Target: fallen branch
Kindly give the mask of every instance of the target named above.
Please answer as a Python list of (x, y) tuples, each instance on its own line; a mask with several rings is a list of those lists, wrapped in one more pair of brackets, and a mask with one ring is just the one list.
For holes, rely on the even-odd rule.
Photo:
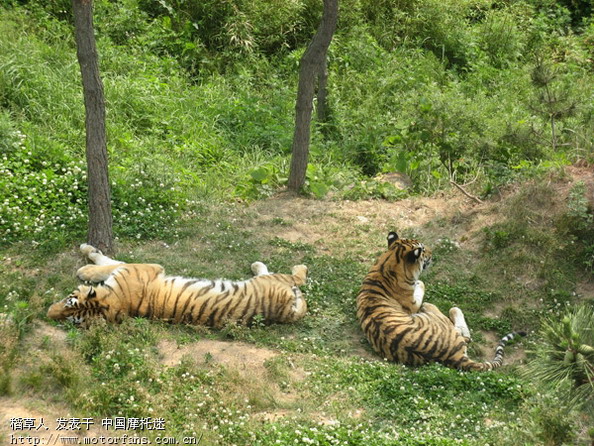
[(450, 183), (460, 190), (464, 195), (482, 205), (483, 201), (478, 198), (478, 197), (471, 194), (466, 191), (463, 187), (452, 180), (450, 180)]

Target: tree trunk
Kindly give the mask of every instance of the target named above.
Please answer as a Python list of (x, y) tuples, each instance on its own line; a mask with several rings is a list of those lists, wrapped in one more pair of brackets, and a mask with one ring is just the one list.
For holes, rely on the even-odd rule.
[(103, 88), (99, 72), (98, 59), (94, 34), (93, 19), (93, 5), (92, 0), (72, 0), (75, 26), (75, 37), (77, 48), (77, 55), (81, 71), (86, 117), (85, 123), (86, 131), (86, 151), (88, 178), (89, 224), (88, 233), (88, 243), (98, 248), (106, 254), (113, 254), (113, 238), (111, 204), (105, 124), (105, 108)]
[(288, 184), (289, 190), (298, 191), (304, 186), (309, 151), (310, 135), (310, 128), (316, 79), (319, 72), (324, 69), (327, 51), (332, 39), (336, 26), (338, 15), (338, 0), (324, 0), (324, 9), (321, 22), (315, 35), (300, 61), (299, 79), (296, 105), (295, 128), (292, 149), (292, 156)]
[(327, 83), (328, 77), (327, 60), (324, 60), (318, 74), (318, 83), (317, 106), (317, 116), (318, 122), (323, 124), (327, 123), (329, 117), (327, 99)]

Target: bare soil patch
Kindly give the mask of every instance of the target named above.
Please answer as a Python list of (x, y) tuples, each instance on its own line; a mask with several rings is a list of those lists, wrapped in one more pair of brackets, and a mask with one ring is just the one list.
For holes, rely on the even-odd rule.
[(39, 350), (42, 346), (42, 344), (46, 343), (51, 347), (57, 349), (67, 348), (67, 331), (39, 320), (36, 320), (34, 324), (33, 328), (25, 340), (25, 345), (30, 349)]
[(265, 362), (270, 359), (276, 357), (277, 353), (268, 349), (256, 347), (252, 345), (241, 343), (234, 343), (212, 340), (203, 340), (180, 346), (174, 341), (167, 340), (163, 340), (158, 345), (161, 363), (166, 366), (174, 366), (179, 364), (183, 357), (190, 357), (198, 364), (206, 365), (215, 364), (223, 365), (229, 368), (237, 370), (245, 370), (265, 372)]
[[(515, 364), (515, 365), (524, 363), (526, 359), (526, 354), (524, 349), (513, 345), (509, 345), (505, 347), (503, 363), (504, 365)], [(479, 347), (486, 361), (490, 361), (494, 356), (496, 347), (500, 340), (500, 339), (496, 333), (484, 331), (482, 333), (487, 341), (486, 345)]]
[[(445, 221), (444, 230), (451, 233), (451, 238), (467, 248), (475, 248), (482, 229), (501, 220), (500, 205), (518, 192), (520, 186), (512, 186), (497, 198), (479, 204), (455, 190), (441, 192), (432, 197), (414, 197), (392, 202), (383, 200), (337, 201), (328, 199), (316, 200), (304, 198), (288, 192), (281, 192), (267, 199), (256, 202), (247, 209), (254, 214), (249, 223), (255, 233), (265, 231), (267, 237), (277, 237), (293, 243), (307, 243), (315, 246), (317, 250), (333, 255), (348, 253), (354, 245), (372, 248), (382, 245), (375, 239), (378, 231), (386, 234), (390, 231), (403, 232), (410, 231), (417, 232), (422, 231), (422, 227), (433, 221)], [(590, 200), (594, 205), (594, 169), (590, 167), (567, 166), (561, 178), (552, 178), (550, 182), (558, 198), (550, 206), (562, 207), (569, 191), (578, 181), (585, 182)]]
[(383, 240), (376, 240), (378, 231), (387, 235), (390, 230), (401, 233), (414, 232), (433, 220), (440, 219), (451, 219), (456, 215), (469, 213), (478, 205), (473, 201), (452, 191), (432, 197), (415, 197), (393, 202), (382, 200), (342, 201), (308, 199), (285, 192), (255, 203), (249, 209), (255, 217), (250, 220), (254, 233), (265, 231), (267, 239), (276, 237), (294, 243), (303, 243), (313, 245), (319, 252), (331, 255), (357, 254), (368, 255), (383, 244)]

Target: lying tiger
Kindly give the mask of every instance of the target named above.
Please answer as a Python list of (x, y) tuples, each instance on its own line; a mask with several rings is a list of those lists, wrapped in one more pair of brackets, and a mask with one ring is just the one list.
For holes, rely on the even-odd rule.
[(307, 267), (303, 265), (294, 266), (291, 274), (270, 274), (265, 264), (256, 261), (251, 267), (255, 277), (245, 281), (211, 280), (165, 276), (163, 267), (156, 264), (128, 264), (109, 258), (92, 246), (83, 243), (79, 250), (94, 263), (80, 268), (76, 274), (80, 280), (92, 284), (80, 286), (66, 298), (52, 305), (48, 311), (48, 317), (57, 321), (66, 320), (86, 327), (93, 318), (103, 318), (109, 322), (119, 322), (125, 317), (145, 317), (173, 322), (208, 326), (218, 328), (229, 322), (248, 324), (258, 315), (265, 322), (289, 323), (301, 319), (307, 311), (307, 304), (298, 287), (306, 283)]
[(400, 239), (394, 231), (388, 235), (388, 251), (381, 255), (365, 278), (357, 298), (357, 314), (363, 330), (375, 350), (389, 360), (409, 365), (419, 365), (430, 362), (440, 362), (450, 367), (465, 370), (485, 371), (494, 369), (502, 365), (505, 344), (517, 335), (525, 335), (525, 333), (511, 333), (502, 338), (496, 350), (494, 359), (490, 362), (475, 362), (467, 356), (467, 345), (470, 341), (470, 333), (462, 311), (455, 307), (449, 310), (449, 318), (442, 314), (436, 306), (423, 301), (425, 286), (417, 277), (431, 264), (431, 250), (418, 241), (410, 239)]

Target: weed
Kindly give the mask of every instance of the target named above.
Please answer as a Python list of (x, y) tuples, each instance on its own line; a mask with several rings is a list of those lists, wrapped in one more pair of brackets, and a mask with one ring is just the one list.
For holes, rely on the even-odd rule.
[(269, 242), (271, 246), (282, 248), (293, 251), (300, 251), (304, 253), (311, 253), (315, 251), (315, 248), (311, 245), (306, 243), (300, 242), (295, 242), (289, 241), (279, 237), (276, 237)]

